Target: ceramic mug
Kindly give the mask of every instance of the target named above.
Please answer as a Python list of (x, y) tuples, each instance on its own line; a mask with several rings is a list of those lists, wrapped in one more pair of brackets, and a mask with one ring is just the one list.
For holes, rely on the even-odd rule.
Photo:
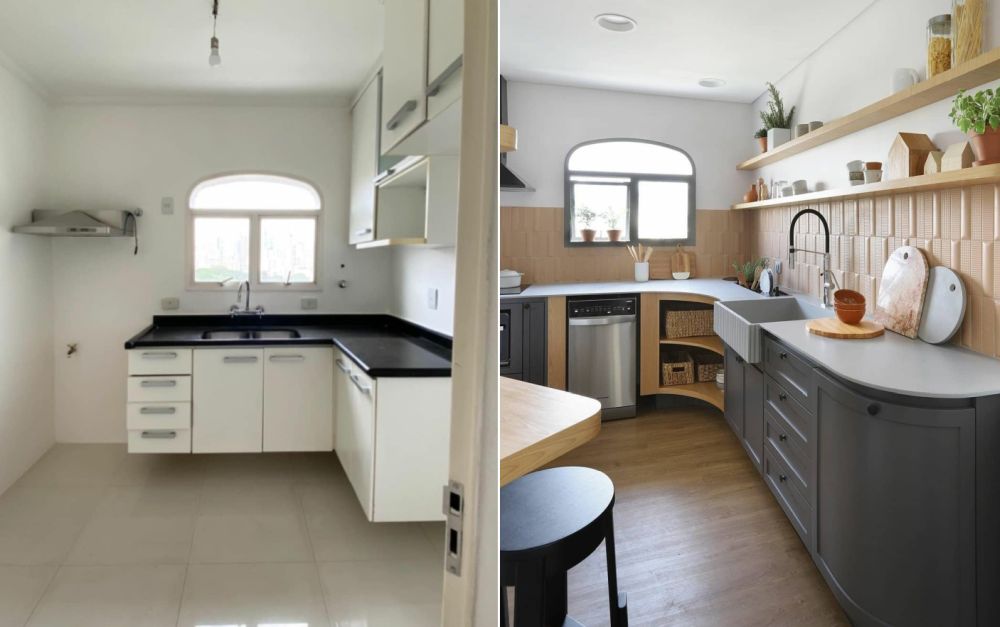
[(864, 162), (860, 160), (853, 160), (846, 164), (849, 172), (862, 172), (864, 169)]
[(635, 281), (640, 282), (645, 282), (649, 280), (649, 262), (636, 262), (634, 265), (634, 269)]
[(893, 71), (891, 79), (891, 93), (896, 93), (916, 84), (920, 80), (916, 70), (909, 68), (898, 68)]
[(808, 192), (808, 189), (806, 180), (795, 180), (792, 185), (794, 194), (803, 194)]
[(823, 126), (823, 122), (819, 121), (812, 121), (808, 123), (809, 132), (814, 131), (822, 127)]
[(880, 182), (882, 177), (882, 170), (864, 170), (864, 179), (865, 183), (871, 183)]

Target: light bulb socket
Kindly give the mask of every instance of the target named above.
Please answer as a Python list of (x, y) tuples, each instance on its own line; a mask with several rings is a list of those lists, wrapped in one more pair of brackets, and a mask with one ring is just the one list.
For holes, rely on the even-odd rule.
[(210, 43), (210, 51), (209, 62), (210, 66), (217, 66), (221, 64), (221, 56), (219, 50), (219, 41), (217, 37), (213, 36)]

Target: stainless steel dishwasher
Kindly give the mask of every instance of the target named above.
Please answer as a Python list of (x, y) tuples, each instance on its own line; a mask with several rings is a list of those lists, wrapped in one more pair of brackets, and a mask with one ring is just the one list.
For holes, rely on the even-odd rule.
[(636, 416), (636, 359), (637, 299), (633, 296), (615, 296), (613, 297), (572, 299), (568, 301), (568, 391), (599, 400), (602, 406), (602, 420), (608, 420)]

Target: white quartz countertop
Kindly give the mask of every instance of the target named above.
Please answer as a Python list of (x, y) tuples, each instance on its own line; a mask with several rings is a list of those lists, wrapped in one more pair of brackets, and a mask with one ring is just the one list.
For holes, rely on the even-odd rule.
[(686, 280), (652, 280), (644, 282), (629, 281), (586, 283), (537, 284), (528, 287), (519, 294), (513, 295), (503, 295), (500, 299), (563, 296), (601, 295), (623, 293), (666, 292), (703, 295), (723, 300), (742, 300), (764, 298), (759, 294), (739, 286), (736, 282), (719, 279), (688, 279)]

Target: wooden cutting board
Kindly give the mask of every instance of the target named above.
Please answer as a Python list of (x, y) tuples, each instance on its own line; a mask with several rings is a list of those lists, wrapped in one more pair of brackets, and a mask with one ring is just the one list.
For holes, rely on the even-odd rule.
[(882, 324), (885, 328), (910, 338), (916, 338), (918, 334), (925, 294), (929, 278), (929, 266), (921, 250), (914, 247), (906, 246), (897, 249), (891, 254), (885, 265), (875, 309), (872, 315), (873, 320)]
[(883, 335), (885, 328), (882, 324), (868, 320), (862, 320), (858, 325), (849, 325), (834, 317), (817, 319), (808, 321), (806, 325), (808, 330), (812, 333), (820, 336), (838, 339), (868, 339)]

